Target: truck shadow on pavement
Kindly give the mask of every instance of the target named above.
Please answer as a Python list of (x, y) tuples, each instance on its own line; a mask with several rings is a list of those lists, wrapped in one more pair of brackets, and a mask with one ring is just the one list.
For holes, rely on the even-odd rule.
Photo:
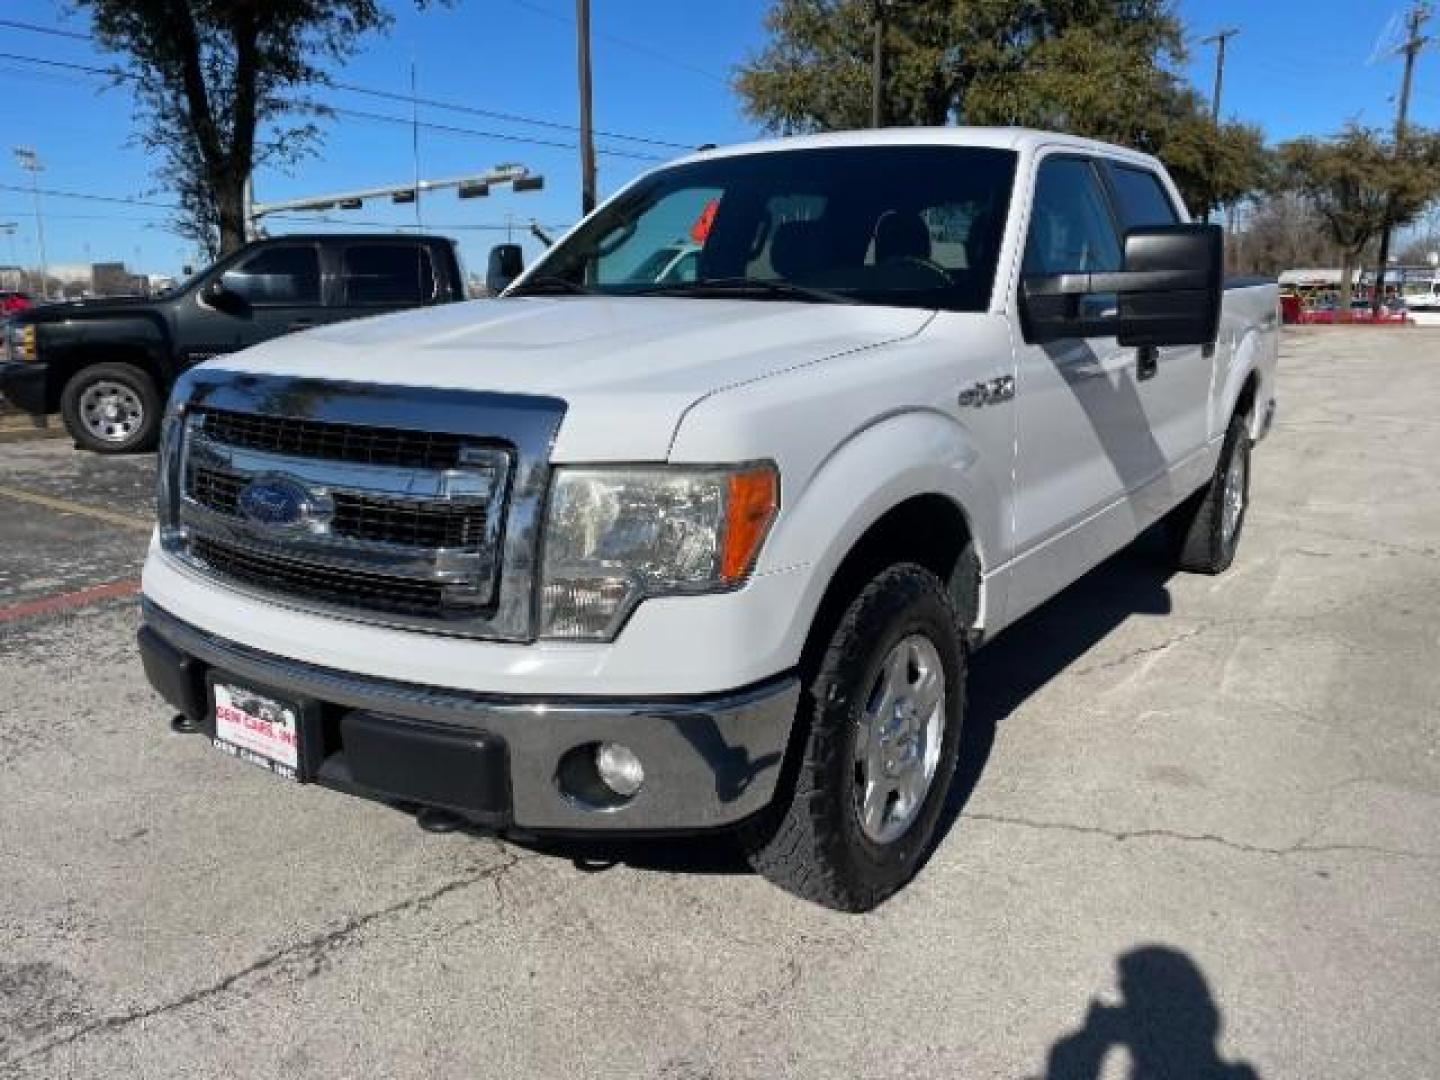
[(1173, 609), (1166, 583), (1172, 575), (1165, 533), (1157, 526), (1008, 629), (994, 641), (972, 655), (968, 676), (968, 697), (957, 767), (934, 845), (937, 849), (960, 817), (983, 776), (1000, 722), (1133, 615), (1164, 615)]
[[(1164, 535), (1153, 529), (1022, 620), (972, 658), (966, 716), (958, 764), (934, 845), (937, 849), (960, 816), (984, 773), (998, 725), (1002, 720), (1133, 614), (1168, 614), (1172, 607), (1166, 584), (1173, 571), (1167, 567)], [(537, 853), (570, 860), (581, 871), (600, 872), (623, 865), (636, 870), (688, 874), (744, 874), (752, 872), (735, 844), (714, 839), (677, 838), (645, 840), (511, 841)]]
[(1127, 952), (1117, 960), (1118, 984), (1122, 999), (1119, 1005), (1109, 1005), (1092, 998), (1081, 1027), (1057, 1040), (1051, 1047), (1043, 1080), (1093, 1080), (1118, 1073), (1106, 1067), (1108, 1056), (1122, 1048), (1129, 1058), (1130, 1080), (1259, 1080), (1259, 1074), (1248, 1064), (1223, 1062), (1216, 1044), (1222, 1028), (1222, 1015), (1201, 969), (1187, 954), (1167, 946), (1147, 945)]

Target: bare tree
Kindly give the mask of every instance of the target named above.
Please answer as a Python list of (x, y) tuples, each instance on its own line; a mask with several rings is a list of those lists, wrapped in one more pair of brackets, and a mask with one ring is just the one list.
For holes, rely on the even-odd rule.
[(312, 120), (294, 123), (287, 118), (315, 109), (304, 100), (305, 90), (329, 81), (321, 63), (343, 61), (355, 52), (364, 34), (387, 29), (392, 19), (375, 0), (74, 0), (75, 8), (90, 15), (95, 36), (105, 48), (124, 57), (123, 77), (138, 88), (136, 97), (140, 144), (160, 155), (156, 175), (176, 192), (180, 205), (179, 231), (216, 254), (233, 250), (245, 242), (244, 186), (256, 165), (292, 162), (314, 147), (319, 132)]

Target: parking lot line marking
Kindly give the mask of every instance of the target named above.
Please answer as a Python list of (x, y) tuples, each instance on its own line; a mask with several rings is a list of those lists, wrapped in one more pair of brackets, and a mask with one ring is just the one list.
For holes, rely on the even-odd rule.
[(40, 506), (61, 512), (83, 515), (121, 527), (148, 533), (153, 530), (153, 523), (138, 517), (89, 506), (58, 497), (46, 495), (0, 484), (0, 497)]
[(134, 595), (140, 588), (140, 579), (125, 579), (66, 593), (55, 594), (0, 607), (0, 624), (38, 615), (43, 615), (90, 605), (101, 601)]

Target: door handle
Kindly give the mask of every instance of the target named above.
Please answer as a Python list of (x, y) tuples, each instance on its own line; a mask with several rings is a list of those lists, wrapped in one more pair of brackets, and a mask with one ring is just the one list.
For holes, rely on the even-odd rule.
[(1143, 381), (1154, 377), (1158, 372), (1159, 349), (1155, 346), (1140, 346), (1137, 351), (1137, 380)]
[(316, 319), (298, 319), (293, 321), (289, 325), (289, 329), (293, 331), (302, 329), (311, 328), (317, 325)]

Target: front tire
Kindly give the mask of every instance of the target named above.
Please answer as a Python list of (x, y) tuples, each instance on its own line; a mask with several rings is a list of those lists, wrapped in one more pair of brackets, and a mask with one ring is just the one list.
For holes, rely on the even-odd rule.
[(834, 631), (816, 674), (807, 681), (797, 722), (809, 722), (790, 801), (772, 808), (744, 836), (751, 865), (768, 880), (800, 897), (837, 910), (863, 912), (873, 909), (913, 878), (930, 850), (956, 764), (964, 708), (966, 665), (964, 629), (943, 583), (932, 573), (914, 564), (900, 564), (884, 570), (855, 597)]
[(159, 392), (152, 378), (140, 368), (126, 363), (104, 363), (83, 367), (68, 380), (61, 394), (61, 412), (66, 427), (78, 447), (104, 454), (132, 453), (153, 449), (157, 442), (162, 404)]

